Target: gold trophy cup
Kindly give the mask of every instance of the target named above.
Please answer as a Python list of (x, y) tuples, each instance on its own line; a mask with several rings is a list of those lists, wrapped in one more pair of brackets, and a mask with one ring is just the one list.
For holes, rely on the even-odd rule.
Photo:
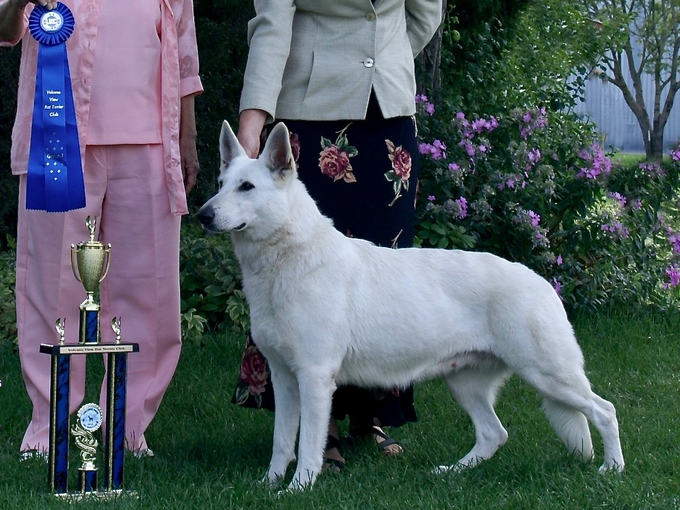
[(98, 291), (100, 282), (106, 277), (110, 266), (111, 244), (105, 245), (95, 239), (96, 222), (96, 218), (92, 219), (88, 215), (86, 222), (90, 235), (90, 239), (86, 241), (71, 246), (71, 265), (75, 278), (82, 283), (87, 295), (86, 299), (80, 304), (80, 309), (84, 311), (99, 311), (99, 305), (94, 298), (94, 294)]

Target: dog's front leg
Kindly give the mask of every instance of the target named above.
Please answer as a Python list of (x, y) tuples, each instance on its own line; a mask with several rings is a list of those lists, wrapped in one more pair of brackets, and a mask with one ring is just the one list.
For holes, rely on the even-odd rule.
[(290, 490), (299, 490), (312, 486), (321, 470), (323, 462), (323, 455), (326, 439), (331, 409), (331, 401), (335, 386), (333, 378), (328, 375), (329, 371), (319, 371), (317, 372), (306, 372), (298, 374), (299, 390), (301, 405), (300, 436), (298, 452), (298, 463), (296, 471), (289, 486)]
[(270, 486), (275, 487), (284, 478), (288, 465), (295, 460), (295, 445), (300, 417), (300, 398), (297, 381), (294, 374), (285, 366), (277, 366), (276, 361), (270, 361), (271, 375), (275, 398), (275, 419), (272, 456), (267, 476)]

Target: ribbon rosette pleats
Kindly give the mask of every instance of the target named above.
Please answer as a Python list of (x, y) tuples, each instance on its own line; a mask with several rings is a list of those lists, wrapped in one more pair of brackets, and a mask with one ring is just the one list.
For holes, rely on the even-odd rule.
[(36, 75), (36, 82), (28, 170), (26, 209), (62, 212), (83, 208), (85, 204), (85, 195), (83, 173), (66, 44), (75, 27), (75, 21), (72, 12), (62, 3), (58, 3), (56, 9), (50, 10), (38, 5), (34, 8), (29, 18), (29, 31), (39, 44)]

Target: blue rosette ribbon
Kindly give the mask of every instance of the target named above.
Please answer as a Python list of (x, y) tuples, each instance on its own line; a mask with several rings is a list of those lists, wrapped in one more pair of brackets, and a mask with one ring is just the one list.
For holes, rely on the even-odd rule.
[(29, 31), (39, 44), (36, 75), (36, 83), (28, 168), (26, 209), (62, 212), (83, 208), (85, 204), (85, 190), (73, 95), (67, 54), (66, 41), (74, 31), (75, 20), (70, 8), (59, 2), (54, 10), (49, 10), (37, 4), (29, 17)]

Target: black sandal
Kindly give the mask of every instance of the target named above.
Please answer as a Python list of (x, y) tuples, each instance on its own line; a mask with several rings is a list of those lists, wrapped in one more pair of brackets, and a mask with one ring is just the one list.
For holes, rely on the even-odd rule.
[[(397, 441), (389, 436), (378, 426), (375, 425), (370, 428), (370, 433), (383, 439), (383, 442), (375, 442), (383, 455), (388, 456), (393, 456), (401, 454), (403, 450)], [(389, 451), (389, 447), (395, 445), (399, 447), (399, 451), (393, 452)]]
[[(322, 468), (322, 472), (328, 472), (341, 473), (345, 467), (345, 462), (338, 459), (324, 457)], [(342, 457), (343, 453), (339, 439), (329, 434), (326, 442), (325, 453), (335, 448)]]
[[(388, 456), (395, 456), (403, 453), (403, 449), (396, 440), (386, 434), (380, 426), (376, 425), (360, 427), (354, 426), (350, 421), (350, 438), (355, 442), (356, 442), (363, 438), (369, 438), (376, 444), (383, 455)], [(390, 452), (389, 447), (397, 444), (399, 451)], [(382, 438), (384, 441), (378, 442), (375, 436)]]

